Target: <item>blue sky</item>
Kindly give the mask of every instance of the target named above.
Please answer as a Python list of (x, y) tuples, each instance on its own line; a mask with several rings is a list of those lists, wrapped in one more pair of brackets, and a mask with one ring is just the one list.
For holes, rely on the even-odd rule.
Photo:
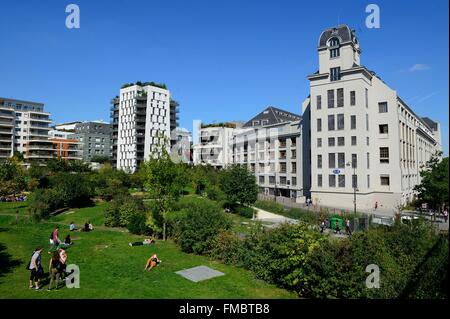
[[(448, 0), (418, 1), (321, 1), (179, 0), (116, 1), (98, 0), (32, 0), (26, 1), (0, 1), (0, 96), (43, 102), (55, 121), (109, 119), (110, 99), (117, 94), (122, 83), (140, 81), (165, 82), (181, 107), (180, 118), (181, 126), (192, 129), (192, 120), (199, 119), (205, 122), (248, 119), (270, 104), (299, 114), (302, 100), (308, 95), (309, 85), (306, 76), (317, 70), (317, 41), (322, 30), (340, 23), (346, 23), (356, 30), (362, 49), (361, 63), (373, 70), (408, 103), (420, 116), (428, 116), (441, 122), (445, 153), (448, 154), (448, 112), (449, 108), (448, 51)], [(369, 29), (365, 27), (365, 6), (370, 3), (378, 4), (381, 11), (381, 29)], [(65, 7), (71, 3), (79, 4), (81, 12), (81, 28), (69, 30), (65, 26)]]

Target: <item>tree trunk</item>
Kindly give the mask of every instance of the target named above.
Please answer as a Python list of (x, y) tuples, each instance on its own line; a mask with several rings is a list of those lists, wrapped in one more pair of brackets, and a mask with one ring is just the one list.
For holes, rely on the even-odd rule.
[(164, 220), (163, 227), (163, 241), (166, 241), (166, 223)]

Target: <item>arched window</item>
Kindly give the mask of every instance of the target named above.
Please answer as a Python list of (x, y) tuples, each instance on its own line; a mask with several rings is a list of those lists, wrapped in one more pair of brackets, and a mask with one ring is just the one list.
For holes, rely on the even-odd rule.
[(329, 46), (330, 54), (330, 58), (335, 58), (340, 56), (340, 50), (339, 48), (340, 42), (338, 38), (334, 37), (329, 40)]

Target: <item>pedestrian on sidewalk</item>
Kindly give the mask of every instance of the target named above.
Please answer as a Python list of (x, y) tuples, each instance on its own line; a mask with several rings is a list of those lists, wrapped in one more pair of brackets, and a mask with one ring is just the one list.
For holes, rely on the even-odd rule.
[(352, 235), (350, 225), (350, 221), (348, 218), (346, 221), (346, 226), (345, 224), (346, 230), (347, 235), (351, 236)]
[(445, 210), (443, 212), (444, 216), (444, 220), (446, 224), (448, 220), (448, 211), (447, 207), (443, 209)]
[(321, 222), (320, 228), (320, 232), (323, 233), (325, 228), (325, 222), (323, 219)]
[(336, 234), (340, 234), (340, 231), (339, 220), (336, 220), (335, 227), (335, 232)]

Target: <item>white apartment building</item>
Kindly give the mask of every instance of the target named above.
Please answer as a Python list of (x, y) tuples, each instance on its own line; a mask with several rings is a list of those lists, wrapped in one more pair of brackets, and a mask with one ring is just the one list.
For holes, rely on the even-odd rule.
[(190, 132), (186, 129), (182, 128), (176, 128), (171, 131), (171, 157), (174, 162), (191, 163), (191, 136)]
[[(318, 42), (319, 71), (307, 77), (310, 81), (310, 96), (303, 104), (303, 111), (310, 116), (311, 142), (311, 196), (314, 204), (353, 210), (353, 196), (356, 187), (356, 202), (358, 211), (373, 211), (377, 202), (377, 211), (392, 214), (402, 205), (413, 199), (414, 194), (413, 187), (420, 182), (419, 169), (421, 164), (427, 161), (433, 153), (440, 149), (440, 128), (438, 123), (422, 119), (400, 98), (395, 90), (391, 88), (379, 77), (360, 63), (360, 46), (354, 31), (345, 25), (323, 31)], [(429, 127), (431, 122), (436, 124), (433, 128)]]
[(255, 175), (260, 194), (268, 196), (269, 198), (274, 196), (278, 197), (290, 198), (296, 202), (305, 202), (303, 182), (303, 160), (301, 126), (301, 120), (287, 122), (257, 127), (253, 127), (236, 130), (233, 137), (233, 163), (246, 165), (251, 172)]
[(193, 147), (193, 159), (194, 165), (210, 165), (219, 169), (225, 167), (233, 162), (232, 158), (233, 146), (232, 148), (234, 130), (242, 125), (241, 124), (235, 123), (223, 123), (219, 124), (203, 125), (198, 133), (198, 139)]
[(153, 153), (164, 147), (170, 152), (170, 92), (166, 89), (151, 85), (131, 85), (123, 87), (117, 100), (118, 105), (113, 120), (117, 120), (117, 128), (116, 141), (114, 141), (114, 128), (113, 131), (113, 146), (116, 146), (116, 152), (113, 148), (113, 160), (116, 161), (117, 169), (133, 172), (137, 170), (141, 162), (150, 158)]
[[(16, 152), (22, 152), (26, 160), (43, 161), (54, 157), (54, 153), (53, 146), (48, 134), (50, 130), (49, 124), (53, 121), (50, 120), (50, 113), (44, 112), (44, 104), (40, 103), (4, 98), (0, 98), (0, 157), (6, 157), (11, 156)], [(10, 141), (6, 140), (10, 137)]]

